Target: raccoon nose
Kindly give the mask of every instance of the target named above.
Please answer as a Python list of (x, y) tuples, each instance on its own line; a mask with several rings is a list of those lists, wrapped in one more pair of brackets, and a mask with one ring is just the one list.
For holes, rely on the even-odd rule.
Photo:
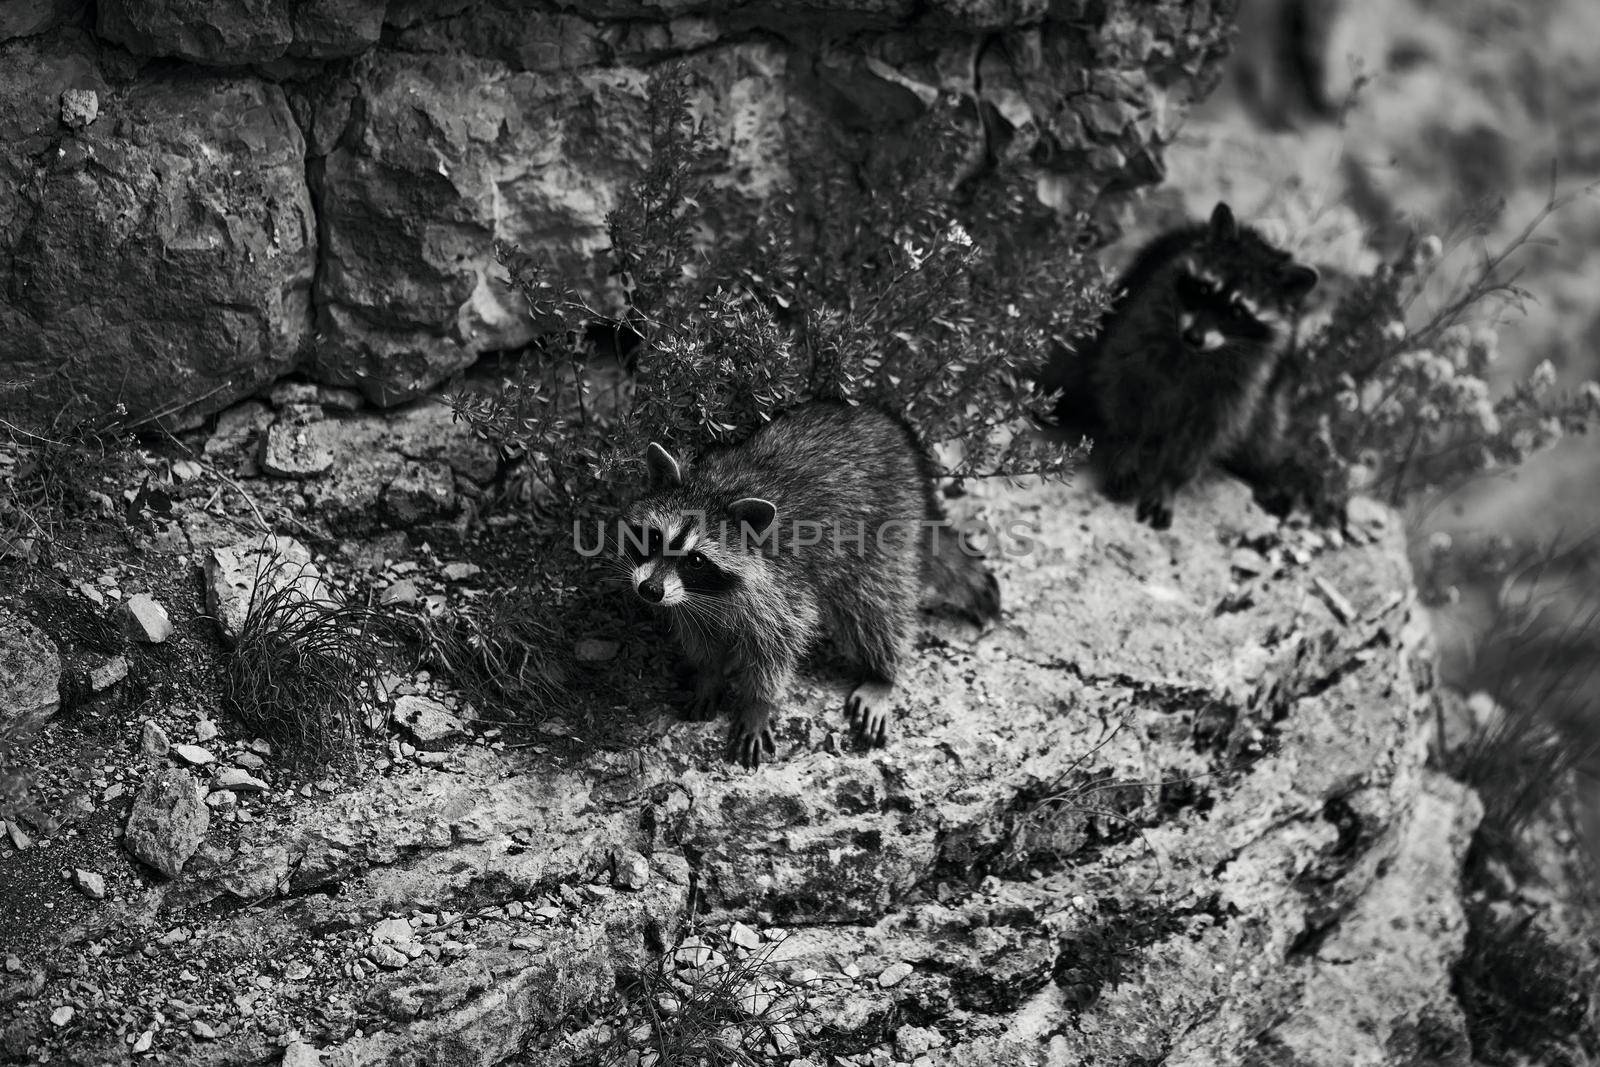
[(1197, 349), (1204, 346), (1206, 339), (1206, 330), (1201, 326), (1197, 324), (1189, 327), (1183, 331), (1182, 338), (1187, 345)]
[(664, 597), (664, 584), (660, 576), (653, 576), (636, 585), (636, 591), (641, 598), (651, 603), (660, 603)]

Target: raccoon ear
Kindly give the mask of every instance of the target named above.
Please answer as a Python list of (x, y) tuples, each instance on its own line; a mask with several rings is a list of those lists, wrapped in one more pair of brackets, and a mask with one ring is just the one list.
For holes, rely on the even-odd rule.
[(1223, 239), (1234, 239), (1237, 235), (1238, 229), (1237, 224), (1231, 209), (1226, 202), (1219, 201), (1215, 207), (1210, 218), (1210, 228), (1213, 235)]
[(761, 498), (747, 497), (738, 500), (729, 505), (729, 513), (734, 521), (750, 528), (752, 532), (758, 535), (764, 533), (771, 525), (776, 517), (776, 507), (769, 501)]
[(658, 443), (652, 441), (647, 448), (645, 459), (652, 483), (663, 485), (680, 485), (682, 481), (681, 467), (670, 453)]
[(1298, 300), (1312, 291), (1321, 279), (1319, 273), (1314, 267), (1297, 263), (1290, 266), (1284, 272), (1282, 283), (1287, 295), (1292, 299)]

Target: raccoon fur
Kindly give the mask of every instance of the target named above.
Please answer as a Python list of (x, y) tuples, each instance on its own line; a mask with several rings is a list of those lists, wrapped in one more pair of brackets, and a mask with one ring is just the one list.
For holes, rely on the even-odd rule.
[(1104, 492), (1114, 500), (1136, 500), (1138, 518), (1161, 530), (1171, 525), (1174, 495), (1212, 462), (1234, 467), (1258, 482), (1271, 477), (1290, 382), (1283, 356), (1296, 310), (1318, 281), (1318, 272), (1265, 241), (1252, 227), (1238, 225), (1226, 203), (1218, 203), (1208, 223), (1179, 228), (1158, 237), (1142, 249), (1117, 283), (1118, 295), (1094, 338), (1075, 353), (1061, 352), (1040, 383), (1062, 393), (1056, 407), (1057, 423), (1094, 438), (1093, 458)]
[(847, 697), (846, 710), (860, 740), (881, 746), (887, 739), (893, 686), (907, 657), (923, 582), (934, 584), (963, 613), (981, 622), (999, 615), (999, 585), (982, 561), (950, 528), (929, 525), (943, 521), (930, 462), (906, 424), (876, 408), (826, 401), (803, 405), (769, 423), (740, 445), (711, 451), (691, 471), (658, 444), (651, 443), (645, 459), (653, 485), (626, 510), (619, 549), (639, 598), (668, 610), (673, 632), (698, 677), (688, 717), (704, 721), (725, 710), (731, 717), (729, 756), (752, 768), (775, 753), (771, 724), (800, 659), (826, 631), (860, 671), (860, 681)]

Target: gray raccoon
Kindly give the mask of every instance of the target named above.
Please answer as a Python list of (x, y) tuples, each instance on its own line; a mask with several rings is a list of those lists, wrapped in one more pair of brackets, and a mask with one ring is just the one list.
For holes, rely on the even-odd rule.
[(909, 652), (922, 584), (933, 583), (962, 612), (981, 622), (999, 615), (999, 586), (980, 558), (942, 520), (930, 463), (908, 426), (879, 409), (816, 401), (776, 418), (739, 446), (710, 450), (690, 472), (658, 444), (651, 443), (646, 458), (653, 486), (627, 509), (620, 549), (639, 597), (669, 610), (671, 627), (698, 678), (689, 716), (701, 720), (730, 713), (730, 756), (751, 767), (775, 752), (771, 726), (779, 701), (789, 688), (798, 662), (826, 630), (859, 669), (861, 680), (847, 697), (846, 709), (860, 739), (879, 746), (887, 740), (891, 692)]
[(1093, 457), (1108, 497), (1136, 500), (1138, 517), (1160, 530), (1171, 524), (1174, 495), (1211, 462), (1231, 466), (1255, 484), (1260, 496), (1276, 472), (1272, 459), (1278, 450), (1285, 397), (1292, 384), (1289, 365), (1282, 360), (1293, 314), (1318, 281), (1318, 272), (1265, 241), (1254, 229), (1237, 223), (1227, 205), (1219, 202), (1208, 223), (1179, 228), (1158, 237), (1142, 249), (1118, 282), (1119, 294), (1093, 340), (1051, 370), (1050, 385), (1064, 390), (1056, 409), (1057, 422), (1093, 435)]

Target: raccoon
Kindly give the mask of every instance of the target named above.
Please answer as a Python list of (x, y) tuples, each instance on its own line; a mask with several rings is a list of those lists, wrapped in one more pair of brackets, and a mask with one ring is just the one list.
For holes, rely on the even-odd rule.
[(1208, 222), (1164, 233), (1144, 247), (1118, 281), (1119, 294), (1096, 335), (1078, 354), (1063, 353), (1042, 381), (1063, 391), (1056, 408), (1056, 422), (1094, 437), (1093, 457), (1105, 494), (1115, 500), (1136, 500), (1138, 518), (1161, 530), (1171, 525), (1174, 494), (1214, 461), (1267, 478), (1290, 382), (1282, 357), (1294, 314), (1318, 281), (1318, 272), (1270, 244), (1254, 229), (1238, 224), (1226, 202), (1217, 204)]
[(656, 442), (646, 452), (652, 486), (625, 511), (620, 549), (638, 597), (669, 611), (672, 629), (698, 679), (687, 715), (704, 722), (723, 710), (730, 715), (729, 756), (752, 768), (775, 753), (771, 722), (801, 658), (826, 631), (860, 670), (860, 680), (845, 700), (849, 719), (862, 742), (881, 746), (887, 741), (893, 685), (908, 654), (922, 583), (932, 583), (959, 611), (981, 623), (999, 616), (999, 586), (979, 556), (943, 520), (930, 462), (908, 425), (880, 410), (830, 400), (806, 404), (770, 422), (741, 445), (709, 451), (692, 472)]

